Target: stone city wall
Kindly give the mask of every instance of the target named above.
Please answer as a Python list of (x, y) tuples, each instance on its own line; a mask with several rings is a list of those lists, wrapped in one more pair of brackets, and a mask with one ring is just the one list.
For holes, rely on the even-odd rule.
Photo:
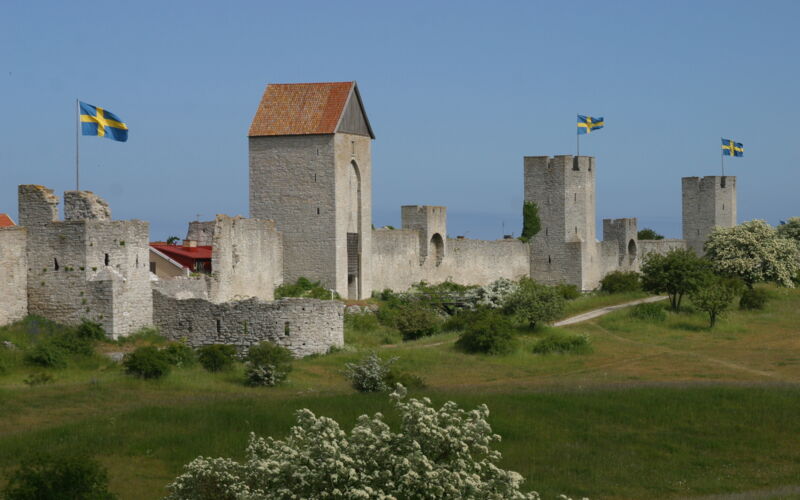
[(648, 253), (665, 254), (674, 249), (687, 249), (687, 241), (680, 239), (663, 239), (661, 240), (638, 240), (640, 257), (642, 261)]
[(16, 321), (25, 317), (28, 311), (27, 304), (27, 262), (26, 249), (27, 229), (20, 227), (0, 228), (0, 326)]
[(473, 285), (482, 285), (490, 283), (500, 278), (516, 279), (530, 275), (530, 246), (517, 240), (504, 240), (490, 241), (467, 239), (448, 239), (446, 244), (447, 252), (440, 264), (436, 266), (436, 259), (427, 259), (421, 264), (419, 232), (415, 230), (401, 230), (375, 229), (372, 236), (372, 282), (374, 290), (381, 290), (387, 288), (398, 291), (407, 290), (412, 284), (423, 280), (429, 283), (437, 283), (449, 280), (462, 284)]
[(200, 299), (179, 300), (153, 291), (154, 325), (169, 339), (184, 340), (193, 347), (211, 344), (227, 344), (236, 346), (241, 350), (266, 340), (288, 348), (297, 357), (325, 353), (333, 346), (342, 346), (344, 342), (343, 322), (344, 304), (338, 301), (291, 298), (268, 302), (253, 298), (245, 300), (216, 304)]
[(209, 289), (208, 278), (204, 276), (178, 277), (167, 279), (162, 279), (151, 282), (153, 290), (156, 290), (167, 296), (179, 299), (188, 299), (192, 298), (208, 300), (209, 296), (208, 289)]

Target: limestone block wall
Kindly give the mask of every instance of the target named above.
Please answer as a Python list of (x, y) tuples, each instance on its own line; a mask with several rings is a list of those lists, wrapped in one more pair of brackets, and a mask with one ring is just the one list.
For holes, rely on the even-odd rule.
[(73, 220), (111, 220), (111, 211), (107, 202), (90, 191), (66, 191), (64, 194), (64, 220), (68, 221)]
[(19, 185), (18, 190), (19, 226), (30, 227), (34, 225), (44, 224), (58, 220), (58, 210), (59, 198), (53, 194), (53, 190), (40, 185)]
[(265, 300), (272, 300), (274, 296), (274, 287), (282, 282), (283, 272), (283, 251), (281, 235), (276, 231), (274, 221), (217, 215), (212, 240), (212, 273), (210, 284), (209, 296), (212, 302), (218, 303), (250, 297), (255, 297)]
[(737, 218), (736, 195), (736, 178), (732, 176), (709, 176), (705, 177), (686, 177), (682, 179), (683, 239), (687, 242), (687, 247), (693, 250), (699, 255), (704, 255), (703, 246), (708, 237), (715, 227), (732, 227), (736, 225)]
[(618, 270), (626, 271), (629, 270), (638, 270), (639, 265), (638, 238), (638, 226), (636, 218), (623, 218), (619, 219), (603, 219), (603, 243), (610, 242), (617, 245), (618, 249), (618, 261), (617, 259)]
[(420, 256), (421, 264), (429, 257), (440, 263), (447, 253), (446, 236), (446, 206), (423, 206), (411, 205), (401, 207), (401, 222), (402, 228), (416, 230), (419, 236)]
[(168, 338), (175, 340), (185, 339), (188, 344), (195, 347), (210, 344), (221, 343), (235, 345), (243, 352), (248, 347), (263, 341), (270, 341), (288, 348), (297, 357), (326, 352), (333, 346), (342, 346), (344, 342), (343, 325), (344, 306), (342, 302), (292, 298), (269, 302), (253, 298), (246, 300), (216, 304), (200, 299), (179, 300), (153, 291), (154, 325)]
[(163, 279), (151, 282), (152, 288), (167, 296), (179, 299), (187, 299), (194, 298), (198, 299), (209, 300), (209, 285), (207, 276), (199, 276), (195, 277), (177, 277), (169, 279)]
[(25, 317), (28, 313), (27, 300), (27, 259), (26, 250), (27, 230), (22, 227), (0, 228), (0, 326), (16, 321)]
[(515, 279), (530, 275), (530, 246), (517, 240), (504, 240), (490, 241), (467, 239), (447, 239), (448, 252), (438, 266), (434, 259), (427, 259), (420, 265), (419, 232), (415, 230), (399, 230), (377, 229), (373, 231), (372, 282), (375, 291), (387, 288), (398, 291), (406, 290), (414, 283), (425, 280), (430, 283), (438, 283), (449, 279), (458, 283), (472, 285), (484, 285), (501, 278)]
[(276, 228), (283, 236), (283, 280), (293, 281), (302, 276), (315, 280), (319, 280), (327, 287), (341, 289), (337, 284), (337, 260), (340, 253), (337, 249), (337, 223), (335, 209), (335, 195), (334, 142), (333, 135), (305, 135), (297, 136), (249, 137), (249, 201), (251, 218), (275, 220)]
[(674, 249), (686, 249), (687, 245), (686, 241), (681, 239), (664, 239), (660, 240), (638, 240), (640, 255), (640, 259), (643, 261), (648, 253), (665, 254)]

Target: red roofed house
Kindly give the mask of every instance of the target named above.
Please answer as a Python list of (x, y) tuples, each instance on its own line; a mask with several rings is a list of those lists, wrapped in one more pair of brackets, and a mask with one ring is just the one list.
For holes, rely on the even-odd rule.
[(324, 83), (270, 84), (266, 88), (249, 130), (250, 217), (274, 220), (278, 231), (283, 234), (284, 280), (290, 282), (302, 277), (321, 281), (326, 288), (335, 289), (341, 296), (353, 299), (367, 298), (371, 293), (371, 141), (374, 137), (355, 81)]
[(184, 240), (184, 245), (174, 245), (161, 242), (150, 242), (150, 271), (161, 278), (169, 278), (179, 276), (184, 276), (190, 272), (211, 274), (212, 246), (198, 246), (194, 240)]
[(5, 227), (12, 227), (16, 226), (16, 225), (12, 219), (8, 215), (4, 213), (0, 213), (0, 228)]

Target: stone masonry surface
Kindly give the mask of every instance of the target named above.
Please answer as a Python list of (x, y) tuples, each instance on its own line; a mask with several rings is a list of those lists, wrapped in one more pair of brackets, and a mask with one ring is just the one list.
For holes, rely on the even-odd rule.
[(26, 247), (27, 229), (22, 227), (0, 228), (0, 326), (24, 318), (27, 314), (27, 264)]
[(267, 302), (255, 298), (218, 304), (199, 299), (179, 300), (154, 291), (153, 295), (155, 326), (168, 338), (175, 340), (184, 340), (193, 347), (219, 343), (235, 345), (243, 352), (248, 347), (263, 341), (269, 341), (286, 347), (297, 357), (326, 353), (332, 346), (342, 346), (344, 342), (343, 325), (344, 304), (339, 301), (327, 301), (293, 298)]

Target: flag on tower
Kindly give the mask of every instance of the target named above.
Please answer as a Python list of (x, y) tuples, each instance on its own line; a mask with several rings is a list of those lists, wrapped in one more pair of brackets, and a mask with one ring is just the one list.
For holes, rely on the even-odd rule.
[(591, 131), (600, 129), (604, 127), (604, 121), (603, 117), (596, 118), (591, 116), (577, 115), (577, 134), (589, 134)]
[(722, 154), (728, 156), (743, 157), (744, 149), (742, 143), (735, 142), (732, 140), (722, 138)]
[(119, 117), (103, 108), (98, 107), (82, 102), (79, 103), (82, 135), (105, 137), (116, 141), (123, 142), (127, 141), (128, 135), (128, 130), (127, 126)]

